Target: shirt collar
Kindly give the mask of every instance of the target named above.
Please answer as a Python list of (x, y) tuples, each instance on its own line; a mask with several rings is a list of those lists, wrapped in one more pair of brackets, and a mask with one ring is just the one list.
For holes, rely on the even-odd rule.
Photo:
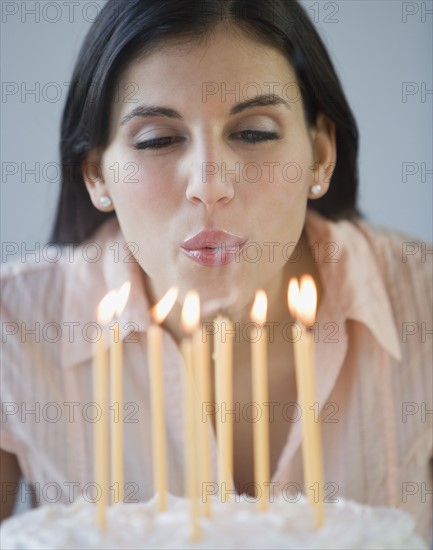
[[(62, 312), (63, 327), (70, 337), (61, 339), (61, 365), (66, 368), (87, 361), (92, 357), (94, 346), (92, 339), (95, 333), (96, 314), (97, 306), (104, 295), (111, 290), (119, 287), (127, 280), (131, 280), (131, 291), (123, 312), (119, 319), (120, 333), (123, 339), (132, 332), (146, 332), (150, 322), (148, 301), (144, 289), (140, 267), (129, 252), (116, 218), (112, 218), (102, 225), (91, 240), (74, 249), (73, 261), (65, 260), (63, 264), (65, 285)], [(346, 220), (331, 222), (310, 209), (307, 213), (305, 229), (308, 241), (320, 257), (317, 266), (329, 308), (340, 319), (352, 319), (364, 324), (383, 348), (397, 360), (402, 360), (398, 336), (389, 299), (374, 255), (367, 240), (356, 225)]]
[(364, 324), (384, 349), (398, 361), (402, 358), (400, 345), (391, 305), (377, 260), (370, 244), (356, 223), (346, 220), (331, 222), (313, 211), (308, 211), (305, 228), (308, 242), (314, 248), (320, 259), (317, 266), (329, 309), (336, 312), (337, 317), (344, 320), (351, 319)]
[[(129, 334), (136, 331), (141, 332), (146, 331), (150, 322), (148, 301), (145, 293), (139, 265), (129, 251), (116, 218), (112, 218), (103, 224), (91, 239), (74, 249), (72, 259), (67, 257), (62, 265), (65, 284), (62, 309), (63, 330), (70, 336), (61, 339), (61, 365), (66, 368), (90, 360), (94, 351), (94, 344), (91, 340), (95, 337), (96, 312), (99, 303), (106, 293), (113, 289), (118, 288), (128, 279), (131, 283), (131, 288), (127, 303), (118, 320), (121, 338), (124, 339)], [(112, 339), (107, 338), (107, 347)]]

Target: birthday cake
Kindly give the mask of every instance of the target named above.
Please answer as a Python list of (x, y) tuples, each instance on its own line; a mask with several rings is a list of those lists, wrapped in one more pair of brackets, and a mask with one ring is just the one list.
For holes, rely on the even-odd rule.
[(158, 513), (155, 498), (144, 503), (132, 504), (115, 504), (107, 509), (107, 526), (104, 532), (97, 527), (96, 506), (81, 499), (70, 505), (44, 506), (23, 514), (10, 518), (3, 523), (0, 530), (1, 546), (4, 550), (27, 549), (157, 549), (294, 549), (428, 549), (423, 541), (414, 534), (414, 519), (399, 509), (366, 506), (340, 498), (338, 502), (325, 504), (325, 524), (319, 529), (315, 529), (313, 511), (304, 498), (295, 503), (289, 502), (280, 498), (273, 501), (266, 512), (259, 512), (257, 504), (243, 500), (222, 503), (217, 499), (212, 500), (212, 518), (200, 517), (200, 540), (195, 542), (191, 540), (188, 503), (186, 499), (169, 495), (167, 511)]

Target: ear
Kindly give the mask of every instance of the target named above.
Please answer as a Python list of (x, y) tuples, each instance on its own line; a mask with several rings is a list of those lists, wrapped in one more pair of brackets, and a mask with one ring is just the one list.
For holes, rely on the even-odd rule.
[(114, 210), (114, 208), (105, 182), (102, 174), (101, 161), (101, 151), (97, 148), (92, 148), (87, 154), (82, 164), (82, 170), (83, 178), (93, 204), (97, 209), (103, 212), (108, 212)]
[(316, 199), (325, 195), (329, 188), (330, 182), (336, 163), (336, 136), (335, 125), (324, 113), (319, 113), (316, 120), (316, 124), (311, 133), (313, 145), (314, 159), (314, 164), (312, 168), (312, 175), (310, 187), (315, 186), (321, 186), (321, 191), (314, 193), (309, 192), (309, 198)]

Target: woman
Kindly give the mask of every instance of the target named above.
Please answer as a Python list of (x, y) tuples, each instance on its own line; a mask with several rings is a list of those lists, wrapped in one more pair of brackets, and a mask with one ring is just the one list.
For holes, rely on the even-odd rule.
[[(272, 482), (276, 493), (302, 485), (301, 435), (289, 327), (292, 321), (286, 300), (288, 278), (310, 272), (318, 288), (318, 310), (316, 326), (318, 402), (324, 445), (325, 485), (319, 498), (350, 498), (373, 505), (399, 505), (416, 517), (418, 531), (428, 538), (431, 533), (431, 516), (426, 491), (431, 488), (431, 435), (425, 413), (431, 406), (431, 339), (424, 330), (431, 328), (431, 266), (406, 237), (372, 228), (362, 221), (356, 206), (358, 129), (322, 42), (298, 3), (285, 1), (108, 1), (86, 38), (77, 63), (63, 118), (61, 144), (63, 186), (52, 240), (53, 244), (79, 243), (62, 262), (12, 268), (3, 278), (4, 329), (2, 471), (11, 503), (19, 470), (33, 486), (37, 501), (73, 500), (92, 482), (92, 338), (89, 333), (98, 302), (107, 291), (130, 279), (131, 295), (119, 321), (125, 338), (124, 409), (126, 499), (148, 498), (152, 495), (147, 354), (148, 311), (173, 283), (179, 287), (178, 300), (164, 324), (165, 381), (170, 491), (182, 494), (183, 461), (180, 338), (180, 311), (186, 292), (194, 287), (200, 294), (205, 324), (221, 310), (235, 325), (234, 411), (214, 411), (234, 416), (234, 481), (238, 493), (250, 494), (253, 479), (252, 422), (246, 411), (251, 401), (249, 315), (256, 288), (263, 288), (268, 296), (270, 448)], [(39, 329), (42, 337), (28, 335), (29, 326)], [(418, 338), (408, 322), (420, 327)]]

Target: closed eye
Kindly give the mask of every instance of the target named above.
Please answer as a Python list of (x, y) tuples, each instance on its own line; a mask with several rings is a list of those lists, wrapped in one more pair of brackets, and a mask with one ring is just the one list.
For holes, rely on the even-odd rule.
[(241, 136), (241, 141), (251, 144), (257, 144), (257, 143), (279, 139), (279, 135), (275, 132), (269, 132), (253, 130), (244, 130), (232, 135)]
[[(280, 139), (279, 136), (276, 132), (268, 132), (252, 130), (244, 130), (231, 135), (238, 137), (245, 143), (256, 145), (257, 143)], [(183, 141), (184, 138), (179, 136), (163, 136), (165, 137), (155, 138), (148, 140), (139, 142), (133, 147), (138, 150), (153, 149), (162, 149)]]
[(134, 145), (134, 148), (138, 150), (151, 149), (159, 149), (167, 147), (179, 142), (183, 140), (183, 138), (179, 136), (164, 136), (166, 137), (156, 138), (140, 142)]

